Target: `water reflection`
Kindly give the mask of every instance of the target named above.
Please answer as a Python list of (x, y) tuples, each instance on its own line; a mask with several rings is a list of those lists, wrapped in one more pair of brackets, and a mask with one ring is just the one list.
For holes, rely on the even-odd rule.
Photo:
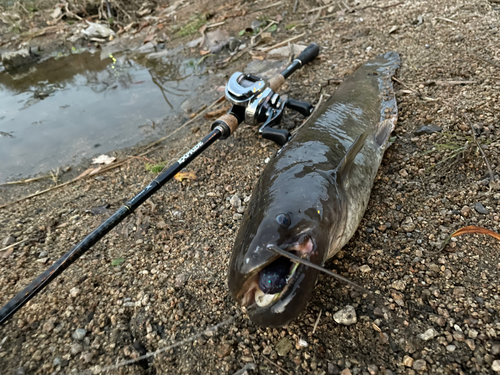
[(99, 152), (105, 153), (111, 150), (131, 146), (149, 136), (163, 135), (167, 128), (155, 126), (180, 113), (181, 103), (197, 95), (205, 80), (203, 76), (193, 75), (193, 66), (180, 58), (150, 62), (145, 59), (133, 58), (126, 55), (116, 56), (101, 60), (99, 56), (86, 52), (55, 59), (50, 59), (12, 75), (5, 72), (0, 73), (0, 167), (0, 181), (26, 176), (49, 170), (61, 165), (78, 163), (83, 157), (90, 157)]

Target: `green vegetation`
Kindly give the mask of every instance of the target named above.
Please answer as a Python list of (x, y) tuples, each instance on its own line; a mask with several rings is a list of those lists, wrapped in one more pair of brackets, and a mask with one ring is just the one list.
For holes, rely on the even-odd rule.
[(147, 171), (156, 174), (160, 173), (164, 168), (166, 165), (166, 163), (164, 162), (160, 162), (162, 163), (154, 164), (146, 163), (145, 167)]
[(190, 21), (179, 30), (176, 35), (180, 37), (188, 36), (197, 33), (199, 28), (206, 24), (207, 21), (205, 15), (198, 15), (190, 18)]
[(114, 259), (111, 263), (112, 266), (117, 266), (124, 262), (124, 259), (122, 258), (117, 258), (119, 259)]
[(297, 25), (295, 22), (291, 22), (293, 23), (290, 23), (285, 26), (286, 30), (289, 30), (293, 28)]

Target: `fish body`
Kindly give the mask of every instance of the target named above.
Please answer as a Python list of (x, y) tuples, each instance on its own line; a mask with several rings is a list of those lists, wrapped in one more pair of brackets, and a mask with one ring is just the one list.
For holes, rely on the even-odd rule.
[[(283, 260), (267, 247), (272, 244), (319, 265), (333, 256), (345, 245), (354, 234), (365, 212), (375, 176), (379, 167), (391, 133), (397, 121), (397, 107), (391, 79), (400, 63), (399, 55), (394, 52), (389, 52), (366, 63), (356, 70), (312, 116), (309, 120), (267, 165), (254, 190), (236, 239), (229, 267), (229, 288), (232, 295), (241, 305), (253, 307), (249, 310), (250, 319), (262, 326), (283, 326), (299, 315), (303, 310), (311, 296), (319, 271), (303, 265), (290, 264), (288, 275), (274, 275), (283, 271)], [(265, 288), (264, 283), (271, 283), (279, 279), (280, 286)], [(284, 276), (287, 284), (282, 287)]]

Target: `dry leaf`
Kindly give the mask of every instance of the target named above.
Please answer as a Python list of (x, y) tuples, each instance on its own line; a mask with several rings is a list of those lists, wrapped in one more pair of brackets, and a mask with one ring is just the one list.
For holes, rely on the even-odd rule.
[(107, 165), (112, 163), (112, 162), (116, 160), (116, 158), (115, 157), (111, 157), (103, 154), (96, 158), (92, 159), (92, 164), (103, 164)]
[(216, 118), (226, 113), (230, 108), (230, 106), (226, 106), (219, 109), (209, 112), (204, 115), (205, 118), (208, 119)]
[(94, 168), (90, 168), (86, 170), (80, 174), (77, 178), (77, 179), (82, 178), (88, 175), (93, 171), (94, 171)]
[(143, 44), (145, 44), (151, 41), (155, 38), (156, 34), (151, 34), (147, 35), (143, 41)]
[(195, 180), (197, 177), (194, 172), (178, 172), (174, 177), (177, 181), (181, 181), (185, 179)]
[(201, 57), (202, 56), (206, 55), (210, 53), (210, 50), (201, 50), (200, 53)]
[(500, 240), (500, 234), (482, 227), (472, 226), (467, 226), (462, 228), (461, 228), (453, 233), (450, 238), (452, 237), (456, 237), (461, 235), (469, 233), (478, 234), (485, 234), (493, 237), (497, 239), (498, 240)]
[(13, 253), (14, 249), (14, 247), (11, 247), (11, 248), (5, 251), (1, 256), (3, 258), (7, 258)]

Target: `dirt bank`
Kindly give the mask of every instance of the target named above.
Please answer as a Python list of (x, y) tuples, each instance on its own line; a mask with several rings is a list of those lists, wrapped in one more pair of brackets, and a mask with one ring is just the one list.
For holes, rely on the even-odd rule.
[[(387, 151), (374, 186), (367, 212), (353, 240), (326, 266), (387, 297), (384, 303), (367, 298), (322, 275), (307, 310), (294, 322), (283, 329), (261, 329), (242, 315), (218, 330), (149, 358), (111, 371), (126, 374), (232, 374), (248, 364), (255, 364), (254, 373), (371, 374), (491, 374), (500, 364), (500, 307), (498, 281), (500, 266), (497, 240), (479, 235), (464, 235), (439, 252), (442, 241), (456, 229), (470, 224), (499, 231), (500, 191), (497, 184), (490, 182), (484, 159), (473, 138), (467, 115), (494, 174), (499, 174), (499, 121), (500, 57), (498, 53), (499, 4), (487, 1), (421, 1), (333, 2), (330, 8), (320, 1), (276, 2), (185, 2), (160, 29), (156, 19), (140, 37), (158, 36), (166, 26), (189, 23), (194, 11), (214, 13), (209, 23), (226, 22), (219, 27), (249, 46), (251, 37), (237, 34), (258, 18), (279, 21), (277, 30), (272, 32), (270, 45), (305, 32), (298, 42), (317, 42), (321, 48), (321, 57), (297, 74), (281, 90), (292, 97), (313, 102), (335, 90), (337, 83), (370, 57), (389, 50), (399, 51), (403, 61), (395, 85), (400, 113), (393, 146)], [(110, 366), (168, 346), (233, 317), (241, 310), (227, 294), (226, 273), (231, 250), (241, 218), (228, 200), (236, 194), (245, 202), (266, 162), (278, 148), (256, 137), (255, 129), (244, 125), (229, 140), (217, 143), (189, 166), (197, 180), (170, 183), (122, 224), (0, 328), (0, 365), (11, 374), (73, 373)], [(24, 242), (1, 256), (0, 303), (4, 303), (155, 176), (145, 170), (145, 160), (133, 159), (114, 170), (0, 209), (1, 237)], [(156, 161), (169, 160), (208, 131), (211, 121), (200, 120), (146, 157)], [(245, 66), (253, 57), (248, 52), (222, 70), (215, 65), (230, 55), (210, 56), (211, 72), (229, 74)], [(358, 323), (348, 326), (337, 324), (331, 316), (349, 304), (355, 308)], [(26, 188), (0, 190), (4, 202), (48, 186), (43, 183)], [(197, 34), (175, 37), (168, 31), (167, 49), (197, 38)], [(302, 119), (288, 116), (286, 126), (298, 125)], [(421, 131), (423, 126), (440, 127), (433, 130)], [(195, 46), (189, 53), (199, 54), (201, 49)], [(164, 8), (158, 7), (151, 16), (161, 13)]]

